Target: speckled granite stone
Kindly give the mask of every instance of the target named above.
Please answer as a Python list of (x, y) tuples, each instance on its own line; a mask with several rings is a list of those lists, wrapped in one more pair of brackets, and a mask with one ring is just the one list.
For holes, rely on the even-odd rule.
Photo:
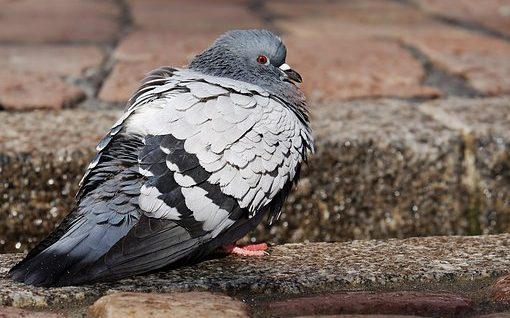
[(421, 289), (425, 288), (460, 291), (467, 284), (474, 284), (477, 295), (497, 277), (510, 272), (510, 234), (487, 236), (465, 237), (440, 237), (360, 241), (337, 243), (288, 244), (271, 248), (269, 257), (247, 258), (231, 256), (221, 259), (207, 261), (196, 265), (123, 280), (114, 283), (75, 287), (53, 288), (39, 288), (16, 283), (4, 277), (8, 269), (21, 258), (21, 254), (0, 254), (0, 305), (49, 307), (54, 308), (80, 304), (89, 304), (102, 295), (118, 291), (148, 292), (199, 291), (209, 291), (224, 292), (232, 296), (253, 299), (259, 297), (283, 297), (291, 295), (313, 294), (347, 290)]
[(78, 183), (89, 161), (95, 153), (94, 147), (120, 115), (120, 111), (102, 111), (94, 112), (79, 110), (67, 110), (56, 112), (37, 111), (26, 113), (18, 113), (0, 112), (0, 121), (2, 125), (0, 132), (0, 252), (17, 250), (23, 251), (48, 234), (55, 225), (69, 210), (74, 201), (74, 196), (78, 188)]
[[(312, 119), (318, 152), (304, 168), (302, 181), (288, 199), (280, 219), (271, 227), (265, 223), (244, 239), (281, 243), (437, 235), (487, 234), (505, 232), (510, 229), (508, 154), (510, 136), (506, 129), (510, 122), (508, 118), (508, 97), (469, 99), (460, 98), (414, 104), (396, 100), (366, 100), (311, 106)], [(117, 118), (119, 112), (111, 111), (89, 112), (77, 111), (21, 113), (0, 113), (0, 120), (10, 129), (0, 131), (0, 181), (0, 231), (0, 252), (25, 251), (45, 236), (70, 209), (83, 171), (93, 153), (95, 144)]]
[(485, 233), (510, 232), (510, 97), (496, 98), (473, 99), (453, 98), (425, 103), (420, 108), (449, 127), (462, 131), (465, 145), (464, 152), (464, 163), (466, 171), (463, 182), (471, 194), (471, 199), (467, 210), (479, 223), (480, 232)]

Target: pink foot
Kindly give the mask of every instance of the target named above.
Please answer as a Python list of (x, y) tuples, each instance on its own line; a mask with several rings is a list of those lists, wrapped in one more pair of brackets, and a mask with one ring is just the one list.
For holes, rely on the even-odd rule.
[(269, 255), (269, 254), (266, 250), (268, 249), (268, 245), (265, 243), (261, 243), (257, 244), (254, 244), (239, 246), (233, 244), (225, 247), (226, 253), (242, 256), (260, 256)]

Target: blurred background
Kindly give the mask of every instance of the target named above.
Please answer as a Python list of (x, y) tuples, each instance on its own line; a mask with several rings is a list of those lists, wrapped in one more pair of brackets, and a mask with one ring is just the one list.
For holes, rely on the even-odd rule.
[(437, 235), (468, 235), (509, 232), (510, 225), (510, 0), (314, 0), (190, 0), (0, 0), (0, 252), (24, 252), (50, 232), (72, 205), (81, 175), (93, 154), (96, 143), (120, 114), (125, 103), (146, 73), (161, 65), (183, 66), (224, 31), (232, 29), (267, 28), (281, 35), (288, 48), (287, 62), (304, 77), (303, 88), (309, 99), (318, 151), (303, 172), (303, 178), (287, 202), (281, 218), (273, 227), (262, 226), (244, 240), (266, 240), (272, 243), (322, 241)]

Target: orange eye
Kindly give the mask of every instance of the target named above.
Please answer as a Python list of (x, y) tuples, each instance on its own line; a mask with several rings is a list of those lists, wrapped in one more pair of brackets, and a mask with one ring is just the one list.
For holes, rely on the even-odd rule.
[(268, 63), (268, 59), (267, 57), (263, 55), (259, 55), (257, 58), (257, 62), (260, 64), (264, 64), (264, 65)]

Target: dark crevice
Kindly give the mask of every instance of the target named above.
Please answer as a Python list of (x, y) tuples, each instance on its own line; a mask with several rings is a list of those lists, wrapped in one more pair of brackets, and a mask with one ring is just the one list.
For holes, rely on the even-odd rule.
[(393, 1), (416, 9), (426, 13), (431, 17), (437, 21), (442, 23), (460, 28), (477, 33), (490, 36), (505, 40), (506, 41), (510, 41), (510, 36), (493, 29), (484, 26), (479, 23), (473, 21), (463, 20), (453, 17), (446, 16), (441, 14), (428, 13), (416, 3), (410, 0), (393, 0)]
[(98, 97), (99, 92), (105, 81), (111, 73), (115, 64), (115, 60), (113, 53), (120, 41), (126, 37), (133, 28), (133, 20), (130, 7), (126, 0), (113, 0), (120, 9), (120, 16), (118, 20), (120, 27), (120, 31), (115, 40), (110, 43), (106, 44), (101, 47), (105, 54), (105, 58), (101, 65), (96, 69), (89, 70), (80, 78), (71, 79), (75, 85), (79, 86), (86, 93), (87, 97), (78, 107), (86, 109), (101, 109), (122, 108), (125, 103), (112, 103), (100, 101)]
[(497, 38), (507, 41), (510, 41), (510, 36), (509, 36), (498, 31), (497, 30), (489, 29), (475, 22), (463, 20), (460, 20), (455, 18), (443, 16), (441, 15), (433, 14), (432, 17), (437, 20), (445, 24), (446, 24), (462, 28), (467, 30)]
[(425, 71), (425, 77), (422, 83), (424, 85), (438, 88), (446, 97), (451, 96), (467, 97), (471, 98), (478, 97), (483, 97), (484, 95), (472, 87), (463, 77), (449, 73), (445, 70), (439, 67), (430, 61), (425, 54), (415, 47), (404, 43), (400, 43), (401, 46), (413, 55), (422, 65)]

